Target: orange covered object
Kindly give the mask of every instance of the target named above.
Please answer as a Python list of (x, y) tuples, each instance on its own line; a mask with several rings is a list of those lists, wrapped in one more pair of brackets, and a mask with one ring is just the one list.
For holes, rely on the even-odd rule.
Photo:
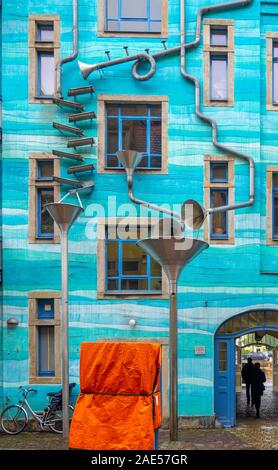
[(81, 347), (80, 370), (80, 394), (76, 403), (70, 429), (69, 448), (96, 450), (154, 450), (154, 430), (161, 425), (160, 379), (161, 359), (161, 345), (150, 343), (131, 343), (107, 342), (105, 343), (82, 343)]

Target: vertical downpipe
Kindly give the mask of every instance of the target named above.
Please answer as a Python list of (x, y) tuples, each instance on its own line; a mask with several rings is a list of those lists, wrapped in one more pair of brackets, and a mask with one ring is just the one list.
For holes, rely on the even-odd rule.
[(70, 62), (76, 59), (78, 55), (78, 0), (73, 0), (72, 6), (73, 14), (73, 24), (72, 28), (73, 42), (73, 51), (71, 55), (63, 59), (60, 59), (56, 64), (56, 97), (61, 99), (62, 95), (62, 66), (66, 63)]
[(69, 429), (69, 346), (68, 323), (68, 229), (65, 231), (61, 231), (61, 236), (62, 278), (62, 304), (61, 327), (61, 350), (62, 372), (62, 391), (63, 389), (62, 398), (63, 424), (63, 437), (68, 439)]
[(178, 378), (177, 367), (177, 339), (178, 341), (177, 334), (177, 286), (176, 282), (170, 281), (170, 328), (169, 335), (170, 357), (170, 441), (178, 441), (178, 415), (177, 410), (178, 406), (177, 383)]

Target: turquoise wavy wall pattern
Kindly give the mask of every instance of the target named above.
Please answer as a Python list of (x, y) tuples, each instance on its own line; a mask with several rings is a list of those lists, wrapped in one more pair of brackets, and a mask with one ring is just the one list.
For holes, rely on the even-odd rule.
[[(256, 166), (255, 205), (235, 213), (235, 246), (212, 246), (184, 270), (179, 282), (179, 413), (183, 415), (198, 415), (209, 416), (213, 414), (213, 344), (215, 331), (224, 320), (236, 314), (255, 308), (277, 308), (277, 276), (261, 273), (266, 270), (278, 273), (277, 246), (266, 246), (266, 166), (277, 164), (277, 138), (278, 112), (266, 111), (265, 74), (266, 59), (265, 32), (277, 31), (278, 3), (255, 0), (251, 7), (214, 14), (208, 17), (235, 19), (235, 105), (231, 108), (217, 108), (203, 107), (204, 112), (219, 121), (219, 141), (253, 156)], [(13, 0), (6, 0), (3, 6), (2, 64), (3, 70), (3, 213), (3, 357), (3, 402), (7, 396), (14, 400), (18, 397), (17, 386), (29, 382), (28, 347), (28, 292), (32, 290), (60, 290), (60, 245), (33, 245), (28, 243), (28, 203), (29, 153), (65, 148), (66, 142), (51, 126), (53, 120), (61, 120), (63, 112), (53, 105), (36, 105), (28, 103), (28, 15), (35, 13), (59, 14), (61, 18), (61, 51), (63, 58), (71, 52), (71, 0), (23, 0), (15, 5)], [(78, 381), (80, 342), (105, 338), (168, 337), (168, 300), (138, 299), (101, 300), (97, 298), (97, 276), (96, 241), (89, 238), (88, 224), (92, 223), (89, 205), (95, 203), (102, 204), (107, 212), (108, 196), (116, 196), (118, 205), (128, 202), (124, 175), (107, 175), (95, 173), (95, 191), (84, 199), (85, 213), (77, 222), (70, 233), (70, 278), (70, 380)], [(97, 111), (97, 95), (102, 94), (118, 94), (167, 95), (169, 99), (168, 150), (169, 166), (167, 175), (137, 175), (135, 181), (135, 191), (137, 196), (156, 203), (179, 203), (190, 197), (203, 203), (203, 155), (220, 153), (211, 145), (211, 129), (194, 116), (194, 88), (181, 77), (179, 69), (179, 55), (158, 61), (156, 74), (150, 81), (139, 83), (132, 78), (130, 64), (106, 69), (102, 80), (97, 72), (87, 82), (92, 83), (97, 91), (85, 109)], [(134, 53), (150, 48), (151, 52), (161, 49), (160, 39), (97, 38), (97, 0), (79, 0), (79, 59), (90, 64), (107, 59), (103, 51), (110, 49), (112, 58), (122, 56), (124, 44)], [(248, 199), (248, 166), (237, 160), (235, 166), (235, 197), (238, 202)], [(169, 0), (169, 29), (168, 48), (179, 43), (179, 0)], [(186, 2), (186, 39), (191, 41), (195, 32), (195, 14), (201, 6), (213, 4), (214, 0), (192, 0)], [(84, 85), (76, 61), (63, 67), (63, 89)], [(201, 46), (187, 54), (187, 69), (202, 81), (203, 51)], [(35, 400), (36, 406), (43, 407), (46, 391), (60, 386), (38, 385), (39, 393)], [(19, 318), (19, 326), (14, 330), (7, 329), (6, 320), (11, 316)], [(206, 345), (206, 355), (201, 358), (194, 355), (194, 346)], [(98, 120), (90, 125), (89, 134), (98, 139)], [(97, 148), (85, 159), (97, 166)], [(132, 331), (128, 324), (130, 318), (136, 318), (136, 328)], [(66, 175), (67, 163), (61, 161), (61, 174)]]

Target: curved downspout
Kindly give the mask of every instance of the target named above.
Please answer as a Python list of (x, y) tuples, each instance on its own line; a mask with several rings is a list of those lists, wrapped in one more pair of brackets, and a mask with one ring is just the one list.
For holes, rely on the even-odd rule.
[(253, 0), (236, 1), (207, 7), (200, 9), (197, 15), (196, 32), (195, 40), (190, 43), (185, 44), (185, 16), (184, 12), (185, 8), (185, 4), (184, 0), (180, 0), (180, 29), (181, 51), (181, 73), (184, 78), (192, 82), (195, 87), (195, 113), (201, 120), (209, 124), (212, 128), (212, 141), (215, 147), (229, 154), (233, 155), (246, 161), (249, 163), (250, 186), (249, 191), (249, 200), (245, 202), (231, 205), (222, 206), (215, 208), (211, 208), (207, 209), (207, 213), (227, 211), (250, 206), (254, 204), (254, 189), (255, 171), (253, 158), (236, 150), (230, 148), (218, 142), (217, 135), (217, 124), (215, 120), (203, 114), (200, 110), (200, 83), (198, 79), (186, 72), (185, 57), (185, 50), (195, 47), (200, 43), (201, 33), (201, 27), (202, 17), (205, 13), (217, 10), (221, 10), (235, 7), (241, 5), (246, 5), (251, 4)]
[(66, 63), (70, 62), (76, 59), (78, 55), (78, 0), (72, 0), (73, 18), (73, 24), (72, 28), (73, 40), (73, 51), (71, 55), (62, 59), (57, 62), (55, 66), (56, 74), (56, 98), (62, 98), (62, 66)]

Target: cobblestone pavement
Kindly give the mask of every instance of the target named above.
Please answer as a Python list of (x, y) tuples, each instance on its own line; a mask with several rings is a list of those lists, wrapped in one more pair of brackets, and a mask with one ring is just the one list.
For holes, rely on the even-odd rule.
[[(261, 413), (262, 419), (256, 419), (254, 408), (246, 406), (245, 392), (237, 393), (237, 426), (233, 428), (201, 429), (188, 429), (180, 430), (178, 442), (169, 442), (169, 433), (165, 430), (161, 430), (159, 434), (160, 438), (160, 449), (163, 450), (171, 449), (176, 450), (257, 450), (278, 450), (278, 393), (273, 393), (271, 388), (267, 388), (263, 397)], [(24, 432), (17, 436), (8, 436), (0, 433), (0, 449), (29, 450), (62, 450), (68, 447), (61, 436), (52, 433), (44, 432)]]

